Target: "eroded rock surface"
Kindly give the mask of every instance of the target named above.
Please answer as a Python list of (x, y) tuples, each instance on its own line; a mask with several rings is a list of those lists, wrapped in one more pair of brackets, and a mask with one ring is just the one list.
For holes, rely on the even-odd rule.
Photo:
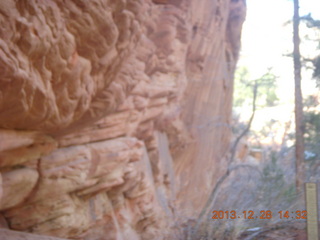
[(31, 234), (14, 231), (12, 231), (4, 229), (0, 229), (0, 239), (3, 240), (67, 240), (65, 239), (57, 238), (48, 236), (38, 235)]
[(11, 229), (64, 238), (93, 239), (164, 239), (179, 220), (194, 217), (198, 214), (223, 167), (230, 140), (230, 121), (234, 71), (240, 45), (241, 26), (245, 16), (245, 3), (241, 0), (152, 0), (136, 0), (52, 1), (17, 1), (10, 0), (0, 2), (0, 170), (0, 210), (6, 225)]

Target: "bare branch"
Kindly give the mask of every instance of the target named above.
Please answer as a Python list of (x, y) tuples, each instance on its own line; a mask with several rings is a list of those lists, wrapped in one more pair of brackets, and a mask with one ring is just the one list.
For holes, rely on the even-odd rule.
[(257, 92), (258, 86), (257, 81), (256, 79), (253, 91), (253, 100), (252, 113), (246, 128), (244, 130), (236, 139), (233, 146), (232, 145), (231, 152), (231, 156), (228, 164), (231, 164), (234, 160), (235, 155), (237, 147), (240, 141), (249, 131), (251, 127), (254, 117), (256, 110), (256, 104)]
[(263, 175), (260, 171), (256, 166), (248, 164), (239, 164), (232, 166), (232, 162), (234, 161), (235, 156), (237, 147), (240, 141), (249, 131), (251, 127), (252, 121), (253, 121), (256, 109), (256, 103), (257, 95), (258, 83), (256, 79), (255, 82), (253, 89), (253, 100), (252, 113), (248, 123), (246, 127), (243, 131), (236, 139), (231, 149), (231, 154), (230, 158), (228, 162), (228, 167), (226, 173), (222, 176), (220, 177), (212, 191), (204, 207), (199, 215), (197, 223), (195, 229), (194, 233), (197, 233), (199, 229), (204, 217), (210, 208), (214, 203), (218, 194), (219, 189), (223, 182), (227, 179), (231, 172), (241, 168), (251, 168), (259, 172), (260, 175)]

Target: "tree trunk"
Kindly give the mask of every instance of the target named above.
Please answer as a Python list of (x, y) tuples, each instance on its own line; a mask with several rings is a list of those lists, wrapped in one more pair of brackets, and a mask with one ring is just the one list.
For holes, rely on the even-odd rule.
[(294, 61), (294, 68), (295, 90), (295, 121), (296, 141), (295, 145), (296, 167), (296, 184), (297, 192), (301, 192), (305, 176), (304, 171), (304, 144), (303, 133), (304, 131), (303, 112), (302, 94), (301, 87), (301, 62), (300, 58), (301, 58), (299, 46), (300, 46), (299, 29), (299, 24), (300, 20), (299, 13), (299, 0), (294, 0), (294, 8), (293, 31), (293, 37), (294, 49), (293, 53)]

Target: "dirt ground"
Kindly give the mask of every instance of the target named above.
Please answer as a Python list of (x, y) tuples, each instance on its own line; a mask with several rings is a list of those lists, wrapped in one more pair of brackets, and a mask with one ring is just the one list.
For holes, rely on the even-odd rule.
[(291, 224), (283, 225), (278, 225), (270, 226), (270, 227), (253, 232), (253, 231), (249, 232), (247, 231), (242, 234), (238, 240), (292, 240), (307, 240), (307, 235), (306, 224), (304, 223), (295, 223)]

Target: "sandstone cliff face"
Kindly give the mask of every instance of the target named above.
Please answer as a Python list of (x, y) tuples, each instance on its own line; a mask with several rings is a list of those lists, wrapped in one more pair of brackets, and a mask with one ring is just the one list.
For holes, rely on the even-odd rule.
[(0, 1), (0, 181), (0, 224), (11, 229), (63, 238), (88, 239), (162, 239), (170, 232), (175, 219), (196, 217), (223, 167), (230, 140), (230, 120), (233, 84), (233, 74), (238, 56), (241, 28), (245, 13), (245, 3), (241, 0), (156, 0), (34, 1), (8, 1)]

